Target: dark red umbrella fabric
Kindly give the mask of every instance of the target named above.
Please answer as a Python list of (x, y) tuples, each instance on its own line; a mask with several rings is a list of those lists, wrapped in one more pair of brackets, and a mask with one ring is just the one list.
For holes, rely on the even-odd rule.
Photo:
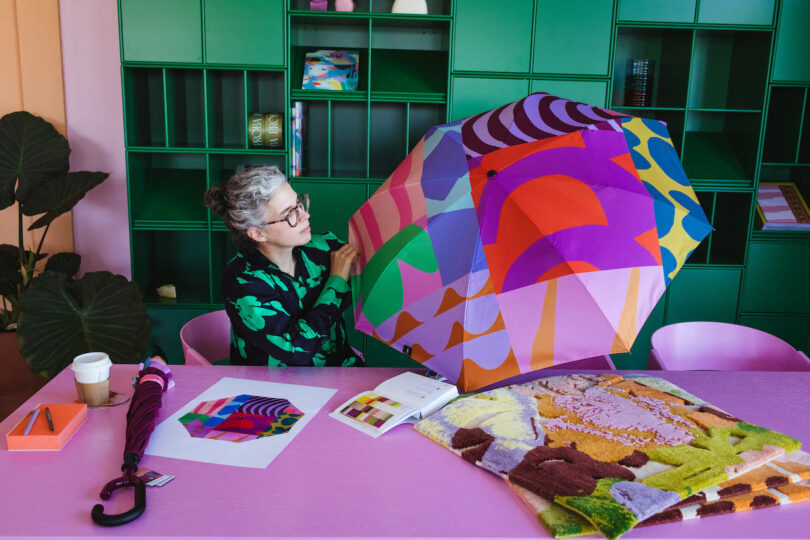
[(94, 522), (103, 526), (116, 526), (131, 522), (143, 514), (146, 506), (145, 497), (145, 484), (135, 473), (154, 429), (159, 410), (162, 405), (162, 393), (176, 385), (170, 369), (163, 358), (159, 356), (153, 356), (140, 366), (140, 371), (133, 381), (134, 391), (127, 414), (126, 438), (123, 456), (122, 476), (107, 483), (99, 495), (105, 500), (110, 498), (113, 491), (125, 487), (133, 487), (135, 491), (135, 503), (132, 509), (120, 514), (110, 515), (104, 514), (103, 505), (98, 504), (93, 507), (91, 515)]

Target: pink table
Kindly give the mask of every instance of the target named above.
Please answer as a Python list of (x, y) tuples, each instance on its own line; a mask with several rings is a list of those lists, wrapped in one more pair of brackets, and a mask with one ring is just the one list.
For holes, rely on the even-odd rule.
[[(330, 418), (325, 414), (359, 391), (368, 389), (402, 370), (383, 368), (290, 368), (173, 366), (179, 385), (166, 396), (161, 418), (168, 416), (223, 376), (336, 388), (335, 396), (266, 470), (249, 469), (146, 456), (143, 465), (177, 477), (164, 487), (147, 488), (147, 509), (139, 521), (109, 530), (92, 524), (89, 513), (103, 484), (121, 472), (126, 406), (90, 411), (86, 424), (60, 452), (8, 452), (3, 439), (0, 455), (0, 536), (33, 538), (140, 537), (210, 538), (305, 537), (537, 538), (548, 535), (530, 511), (511, 493), (502, 480), (470, 464), (414, 431), (410, 425), (400, 426), (375, 440)], [(810, 373), (654, 372), (739, 417), (790, 434), (810, 445)], [(635, 530), (624, 538), (810, 538), (810, 504), (805, 503)], [(69, 370), (65, 370), (0, 425), (2, 436), (38, 403), (72, 401), (76, 395)], [(111, 388), (127, 392), (136, 366), (113, 367)], [(107, 513), (119, 513), (132, 505), (132, 490), (123, 490), (104, 504)]]

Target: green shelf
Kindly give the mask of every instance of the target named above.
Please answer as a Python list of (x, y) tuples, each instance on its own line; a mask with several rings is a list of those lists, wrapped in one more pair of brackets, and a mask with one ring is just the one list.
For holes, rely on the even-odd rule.
[[(660, 326), (683, 320), (718, 320), (760, 327), (810, 348), (810, 281), (802, 278), (810, 260), (810, 231), (763, 231), (755, 211), (757, 187), (762, 182), (794, 182), (810, 201), (810, 54), (804, 37), (810, 25), (810, 12), (804, 0), (738, 0), (730, 10), (727, 0), (599, 0), (599, 8), (589, 9), (593, 0), (517, 0), (508, 5), (484, 0), (427, 0), (429, 15), (391, 14), (392, 0), (355, 0), (355, 12), (318, 11), (309, 11), (309, 0), (247, 1), (233, 4), (227, 0), (178, 0), (165, 10), (157, 0), (119, 0), (122, 32), (122, 81), (133, 278), (142, 289), (154, 324), (153, 339), (181, 355), (175, 336), (184, 322), (201, 313), (222, 308), (221, 271), (236, 249), (221, 219), (201, 204), (205, 187), (226, 180), (242, 166), (272, 164), (290, 172), (289, 106), (303, 102), (303, 172), (289, 181), (297, 191), (311, 193), (313, 231), (331, 230), (345, 238), (348, 218), (374, 193), (431, 126), (472, 115), (543, 90), (628, 114), (663, 121), (713, 229), (709, 237), (697, 247), (648, 320), (630, 354), (615, 359), (623, 369), (641, 368), (648, 357), (650, 335)], [(357, 49), (361, 56), (357, 91), (301, 90), (304, 53), (320, 49)], [(656, 63), (651, 107), (624, 106), (626, 61), (647, 57)], [(249, 113), (284, 112), (284, 148), (252, 148), (246, 128)], [(350, 339), (373, 365), (416, 365), (403, 355), (350, 327)], [(178, 285), (178, 300), (158, 299), (154, 288), (169, 281)], [(583, 38), (582, 20), (594, 31)]]
[(749, 177), (740, 161), (732, 143), (728, 136), (722, 133), (706, 132), (687, 132), (685, 138), (685, 147), (684, 168), (691, 181), (702, 180), (744, 180)]

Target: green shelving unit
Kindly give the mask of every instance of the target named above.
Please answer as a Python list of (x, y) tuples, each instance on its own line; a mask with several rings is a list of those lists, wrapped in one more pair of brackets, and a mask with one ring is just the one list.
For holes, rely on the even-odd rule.
[[(645, 367), (651, 333), (662, 325), (685, 320), (716, 320), (751, 325), (780, 336), (804, 351), (810, 349), (810, 284), (805, 276), (810, 258), (810, 232), (762, 231), (755, 210), (759, 182), (792, 181), (810, 199), (810, 54), (805, 33), (810, 24), (810, 3), (800, 0), (736, 0), (731, 10), (727, 0), (517, 0), (506, 6), (487, 0), (428, 0), (429, 15), (390, 14), (393, 0), (357, 0), (354, 12), (309, 11), (309, 0), (174, 0), (170, 6), (156, 0), (119, 0), (124, 106), (133, 277), (142, 288), (153, 323), (153, 339), (168, 348), (173, 361), (182, 361), (177, 335), (181, 324), (201, 313), (222, 308), (221, 269), (236, 251), (220, 219), (202, 205), (202, 193), (213, 183), (224, 181), (242, 165), (274, 164), (289, 172), (289, 120), (286, 124), (283, 149), (251, 148), (245, 122), (250, 113), (288, 111), (293, 102), (302, 101), (304, 113), (303, 174), (290, 180), (298, 191), (311, 193), (314, 228), (347, 237), (347, 220), (391, 173), (431, 125), (465, 117), (541, 91), (665, 122), (714, 231), (695, 252), (650, 316), (631, 353), (613, 358), (621, 368)], [(360, 77), (357, 91), (301, 90), (304, 53), (322, 48), (358, 49), (360, 56)], [(653, 102), (649, 107), (625, 107), (623, 98), (626, 61), (632, 58), (656, 60)], [(407, 357), (353, 330), (351, 344), (364, 351), (373, 365), (413, 365)], [(159, 299), (153, 289), (171, 281), (178, 286), (178, 300)]]
[[(165, 348), (173, 362), (183, 361), (177, 336), (181, 325), (198, 314), (222, 308), (221, 268), (237, 252), (220, 217), (206, 210), (202, 194), (212, 184), (225, 181), (244, 165), (275, 164), (289, 174), (289, 117), (285, 114), (283, 149), (254, 148), (248, 136), (247, 119), (251, 113), (288, 112), (293, 102), (302, 101), (304, 110), (303, 176), (290, 179), (297, 191), (310, 193), (314, 211), (312, 222), (313, 230), (331, 230), (346, 239), (348, 219), (391, 173), (430, 126), (447, 121), (448, 70), (453, 19), (450, 0), (428, 0), (430, 16), (391, 14), (392, 0), (358, 1), (354, 13), (310, 11), (308, 0), (184, 0), (167, 7), (155, 1), (119, 0), (124, 110), (133, 277), (141, 287), (153, 324), (153, 340)], [(305, 53), (320, 49), (357, 49), (360, 53), (360, 79), (357, 91), (300, 90)], [(408, 358), (352, 330), (350, 340), (357, 349), (375, 351), (368, 356), (373, 365), (413, 365)], [(160, 299), (154, 289), (165, 282), (177, 285), (177, 300)]]

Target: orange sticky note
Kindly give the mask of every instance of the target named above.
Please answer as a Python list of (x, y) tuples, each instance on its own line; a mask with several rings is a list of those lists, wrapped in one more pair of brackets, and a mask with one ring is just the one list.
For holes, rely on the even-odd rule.
[[(23, 435), (31, 414), (26, 414), (10, 432), (6, 434), (8, 450), (60, 450), (87, 419), (87, 405), (74, 403), (58, 403), (56, 404), (41, 404), (36, 407), (41, 411), (28, 435)], [(44, 411), (45, 406), (49, 408), (54, 425), (54, 431), (50, 431)]]

